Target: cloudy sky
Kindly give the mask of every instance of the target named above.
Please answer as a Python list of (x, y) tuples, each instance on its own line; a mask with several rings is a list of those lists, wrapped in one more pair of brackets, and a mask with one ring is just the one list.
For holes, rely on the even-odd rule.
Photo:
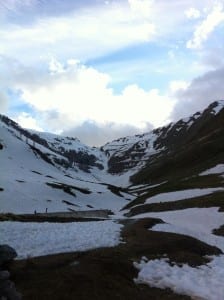
[(24, 127), (75, 136), (87, 144), (99, 145), (118, 137), (147, 131), (195, 112), (202, 109), (215, 100), (224, 98), (224, 0), (205, 0), (201, 1), (187, 0), (84, 0), (0, 0), (0, 113), (8, 115)]

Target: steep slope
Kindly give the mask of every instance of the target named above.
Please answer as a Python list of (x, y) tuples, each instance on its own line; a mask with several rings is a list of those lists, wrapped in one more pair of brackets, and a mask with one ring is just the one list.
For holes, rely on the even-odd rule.
[(145, 167), (141, 169), (138, 173), (131, 177), (131, 181), (136, 184), (141, 183), (148, 183), (154, 181), (181, 178), (194, 175), (206, 169), (224, 161), (223, 152), (224, 154), (224, 101), (220, 100), (213, 103), (206, 109), (202, 112), (198, 112), (189, 118), (180, 120), (176, 123), (172, 123), (168, 126), (155, 130), (159, 135), (154, 144), (155, 149), (166, 149), (158, 154), (151, 156)]
[(34, 148), (40, 148), (40, 145), (48, 149), (56, 154), (60, 154), (60, 158), (54, 159), (49, 158), (49, 162), (55, 163), (64, 166), (65, 168), (74, 167), (78, 170), (89, 172), (91, 168), (96, 167), (101, 170), (105, 168), (105, 156), (103, 152), (96, 148), (92, 148), (85, 145), (80, 142), (77, 138), (69, 137), (64, 137), (57, 135), (49, 133), (44, 133), (31, 130), (26, 130), (22, 128), (15, 122), (11, 120), (5, 116), (0, 116), (0, 120), (3, 125), (7, 127), (10, 132)]
[[(209, 159), (209, 150), (212, 156), (219, 154), (223, 151), (223, 143), (224, 101), (220, 100), (213, 103), (206, 109), (202, 112), (198, 112), (188, 118), (182, 119), (175, 123), (171, 123), (167, 126), (156, 129), (149, 133), (128, 137), (121, 138), (108, 143), (100, 149), (106, 153), (108, 160), (108, 171), (113, 174), (120, 174), (132, 170), (132, 173), (138, 173), (131, 177), (131, 181), (136, 184), (156, 179), (160, 176), (163, 177), (165, 166), (167, 170), (172, 166), (177, 166), (187, 167), (189, 159), (192, 163), (188, 168), (192, 168), (196, 157), (200, 156), (200, 161)], [(167, 173), (168, 177), (171, 174)]]

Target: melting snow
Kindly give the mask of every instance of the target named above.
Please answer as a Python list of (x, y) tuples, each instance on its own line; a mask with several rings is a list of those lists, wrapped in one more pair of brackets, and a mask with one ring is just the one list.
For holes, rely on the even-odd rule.
[(154, 287), (165, 289), (166, 288), (170, 288), (176, 293), (188, 295), (194, 299), (215, 300), (223, 300), (224, 290), (223, 280), (224, 274), (224, 257), (223, 255), (219, 257), (214, 257), (212, 261), (206, 265), (203, 265), (196, 268), (193, 268), (185, 264), (180, 267), (176, 265), (171, 266), (166, 259), (154, 260), (147, 262), (143, 260), (138, 264), (135, 263), (136, 268), (140, 270), (138, 277), (135, 281), (137, 283), (144, 283)]
[[(138, 277), (135, 281), (138, 283), (145, 283), (151, 286), (162, 288), (170, 288), (176, 293), (189, 295), (194, 298), (208, 300), (219, 300), (223, 299), (224, 291), (223, 279), (224, 273), (224, 254), (217, 257), (212, 257), (211, 263), (194, 268), (184, 264), (181, 267), (176, 265), (170, 265), (166, 259), (158, 259), (146, 262), (144, 258), (139, 264), (135, 263), (136, 268), (140, 270)], [(155, 217), (160, 218), (170, 224), (158, 224), (154, 226), (152, 230), (158, 231), (179, 233), (194, 237), (211, 245), (217, 246), (224, 252), (224, 237), (212, 235), (212, 230), (219, 227), (224, 224), (224, 213), (218, 212), (218, 208), (212, 207), (214, 208), (193, 208), (184, 210), (167, 212), (149, 213), (141, 215), (141, 217)]]
[(114, 247), (120, 243), (120, 231), (123, 225), (118, 224), (112, 221), (101, 221), (97, 222), (54, 223), (33, 223), (11, 222), (0, 222), (0, 229), (1, 235), (0, 240), (0, 244), (8, 244), (17, 250), (19, 260), (28, 257), (41, 256), (56, 253), (61, 253), (77, 251), (85, 251), (91, 249), (102, 247)]

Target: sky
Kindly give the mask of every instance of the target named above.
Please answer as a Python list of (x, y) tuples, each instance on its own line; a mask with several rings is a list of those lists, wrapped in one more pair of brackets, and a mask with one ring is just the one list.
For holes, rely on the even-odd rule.
[(185, 0), (85, 0), (0, 0), (0, 113), (8, 116), (24, 127), (32, 129), (77, 137), (84, 143), (91, 145), (98, 146), (117, 138), (149, 131), (155, 128), (189, 115), (203, 109), (210, 103), (216, 100), (224, 99), (224, 48), (224, 0), (205, 0), (201, 1)]

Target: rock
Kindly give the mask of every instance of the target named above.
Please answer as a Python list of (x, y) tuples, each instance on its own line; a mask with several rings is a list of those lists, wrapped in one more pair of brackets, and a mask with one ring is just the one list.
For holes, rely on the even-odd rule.
[(1, 270), (1, 267), (5, 269), (5, 264), (13, 260), (17, 255), (16, 251), (11, 247), (7, 245), (0, 245), (0, 300), (22, 300), (21, 296), (16, 290), (14, 283), (10, 280), (9, 281), (10, 275), (10, 273), (6, 270)]
[(0, 266), (13, 260), (17, 255), (16, 251), (11, 247), (7, 245), (0, 245)]
[(0, 299), (4, 298), (8, 300), (21, 300), (22, 298), (21, 296), (16, 290), (14, 283), (9, 280), (5, 280), (1, 282), (0, 283)]

